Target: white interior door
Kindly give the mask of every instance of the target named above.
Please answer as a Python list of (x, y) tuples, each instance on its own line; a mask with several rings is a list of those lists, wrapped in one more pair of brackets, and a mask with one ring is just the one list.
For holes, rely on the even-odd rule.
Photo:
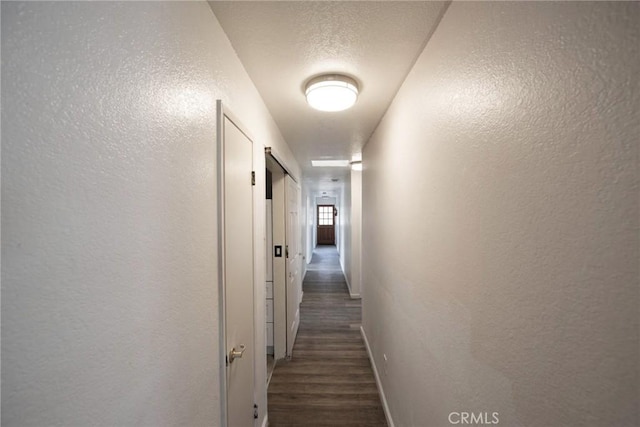
[(253, 225), (252, 142), (226, 115), (223, 119), (223, 193), (223, 276), (226, 354), (227, 426), (253, 426), (254, 382), (254, 306)]
[(299, 308), (302, 295), (300, 272), (301, 248), (299, 214), (300, 194), (300, 190), (298, 186), (290, 176), (286, 175), (285, 191), (286, 207), (286, 241), (287, 291), (287, 355), (291, 356), (295, 339), (299, 325), (300, 317)]

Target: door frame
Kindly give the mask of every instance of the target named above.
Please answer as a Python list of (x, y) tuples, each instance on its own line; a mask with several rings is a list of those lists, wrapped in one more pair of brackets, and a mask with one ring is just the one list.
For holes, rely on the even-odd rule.
[[(331, 207), (332, 209), (331, 215), (332, 221), (331, 227), (333, 231), (332, 242), (334, 242), (330, 245), (336, 246), (336, 225), (337, 209), (335, 204), (317, 204), (316, 207), (315, 217), (316, 223), (316, 236), (320, 235), (319, 231), (321, 226), (320, 221), (320, 213), (321, 207)], [(321, 240), (317, 237), (317, 245), (329, 245), (326, 243), (320, 243), (319, 240)]]
[(285, 177), (287, 173), (283, 166), (271, 155), (270, 150), (265, 150), (265, 160), (266, 166), (272, 174), (272, 244), (275, 247), (270, 248), (273, 252), (276, 246), (280, 246), (280, 254), (273, 257), (273, 293), (274, 315), (274, 359), (277, 361), (287, 356), (286, 313), (286, 269), (285, 246), (285, 231), (286, 227), (285, 218)]
[[(224, 143), (224, 120), (226, 116), (251, 142), (253, 146), (254, 140), (240, 121), (223, 104), (221, 100), (216, 100), (216, 172), (217, 183), (216, 187), (217, 197), (217, 241), (218, 255), (217, 259), (218, 275), (217, 279), (218, 289), (218, 298), (219, 366), (220, 390), (220, 413), (221, 427), (226, 427), (228, 423), (227, 368), (226, 317), (225, 248), (225, 217), (224, 188), (225, 184)], [(256, 254), (255, 229), (252, 233), (253, 252), (251, 256), (251, 263), (253, 267), (252, 284), (254, 299), (254, 305), (250, 320), (254, 330), (253, 342), (254, 352), (254, 360), (250, 361), (255, 366), (257, 343), (255, 327), (256, 314), (255, 291), (256, 287), (255, 272), (255, 258)], [(255, 403), (256, 372), (254, 367), (252, 386), (252, 397)], [(254, 228), (255, 216), (255, 197), (252, 195), (252, 220), (251, 227)], [(252, 169), (255, 169), (255, 162), (253, 158), (253, 148), (252, 149)]]
[[(282, 247), (282, 256), (274, 260), (274, 280), (273, 284), (274, 300), (274, 356), (276, 361), (282, 358), (290, 358), (292, 354), (290, 350), (293, 346), (292, 339), (295, 339), (300, 321), (297, 322), (295, 332), (292, 338), (288, 332), (291, 318), (288, 308), (290, 302), (290, 291), (288, 281), (289, 268), (286, 253), (287, 242), (291, 238), (287, 233), (288, 215), (287, 179), (291, 179), (297, 188), (296, 203), (298, 207), (298, 215), (300, 215), (301, 207), (301, 189), (299, 181), (277, 154), (271, 147), (265, 147), (265, 159), (267, 167), (272, 173), (273, 220), (274, 224), (273, 245), (278, 245)], [(299, 296), (299, 301), (293, 303), (299, 308), (302, 297), (301, 280), (302, 263), (301, 258), (302, 227), (299, 219), (296, 227), (298, 231), (297, 238), (297, 247), (299, 255), (298, 280), (296, 286)]]

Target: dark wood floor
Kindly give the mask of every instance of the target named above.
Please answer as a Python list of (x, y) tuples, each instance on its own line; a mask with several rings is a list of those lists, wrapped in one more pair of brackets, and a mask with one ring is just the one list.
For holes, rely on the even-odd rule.
[(361, 300), (351, 300), (339, 263), (335, 246), (319, 246), (315, 251), (303, 284), (304, 297), (301, 306), (301, 321), (291, 361), (279, 361), (272, 376), (268, 391), (268, 409), (269, 427), (307, 426), (387, 426), (373, 373), (359, 329), (361, 318)]

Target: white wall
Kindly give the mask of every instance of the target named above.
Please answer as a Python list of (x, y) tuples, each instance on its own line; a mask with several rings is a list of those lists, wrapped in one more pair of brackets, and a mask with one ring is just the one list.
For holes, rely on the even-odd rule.
[(339, 198), (337, 203), (338, 215), (336, 218), (336, 246), (339, 253), (339, 260), (348, 286), (351, 292), (351, 272), (352, 268), (351, 261), (351, 190), (349, 178), (344, 182), (342, 182)]
[(311, 260), (314, 245), (313, 228), (313, 224), (315, 212), (315, 206), (313, 202), (313, 196), (310, 194), (308, 186), (305, 182), (302, 182), (301, 187), (301, 213), (300, 217), (301, 225), (301, 232), (303, 257), (302, 268), (302, 276), (303, 280), (307, 269), (307, 265)]
[[(307, 192), (307, 197), (302, 200), (306, 200), (307, 207), (306, 214), (306, 219), (305, 232), (306, 240), (305, 244), (306, 252), (306, 264), (310, 263), (312, 258), (313, 250), (315, 246), (315, 228), (314, 224), (316, 216), (316, 210), (311, 197)], [(305, 269), (306, 272), (306, 266)]]
[(358, 171), (352, 170), (350, 174), (351, 175), (350, 186), (351, 201), (350, 208), (350, 266), (351, 264), (350, 272), (349, 289), (352, 297), (361, 297), (361, 252), (362, 230), (362, 172)]
[(317, 245), (317, 228), (318, 224), (317, 211), (317, 204), (314, 204), (314, 215), (312, 221), (312, 239), (313, 237), (312, 243), (314, 249)]
[(304, 192), (304, 186), (300, 183), (299, 189), (301, 202), (299, 208), (299, 222), (300, 228), (299, 232), (300, 236), (300, 252), (301, 256), (300, 267), (300, 277), (302, 281), (306, 273), (307, 264), (306, 259), (306, 254), (307, 232), (306, 225), (308, 212), (307, 214), (307, 210), (306, 195)]
[[(264, 145), (274, 146), (299, 176), (299, 168), (206, 2), (88, 3), (80, 2), (2, 3), (2, 258), (2, 425), (219, 425), (217, 269), (216, 265), (215, 100), (220, 98), (239, 117), (256, 140), (254, 154), (259, 188), (264, 188)], [(258, 242), (264, 238), (264, 195), (259, 193), (255, 224)], [(264, 278), (264, 253), (254, 260), (259, 285)], [(265, 387), (256, 390), (263, 418), (266, 405)], [(264, 286), (259, 286), (259, 300), (264, 300)]]
[(499, 412), (499, 425), (574, 426), (629, 426), (638, 424), (638, 318), (639, 236), (638, 179), (640, 3), (453, 2), (364, 151), (363, 218), (364, 329), (369, 339), (396, 426), (444, 426), (451, 411)]

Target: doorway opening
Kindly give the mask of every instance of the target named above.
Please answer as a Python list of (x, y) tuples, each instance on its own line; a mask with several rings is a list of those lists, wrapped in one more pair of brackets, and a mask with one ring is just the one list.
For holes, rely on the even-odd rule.
[(286, 228), (285, 199), (285, 180), (286, 172), (278, 162), (274, 160), (270, 154), (266, 153), (266, 192), (265, 196), (266, 220), (266, 245), (265, 250), (267, 267), (265, 280), (266, 292), (266, 321), (267, 385), (277, 361), (286, 357), (286, 251), (285, 232)]
[(335, 245), (335, 222), (336, 210), (335, 205), (317, 205), (317, 245)]
[(267, 186), (265, 195), (266, 223), (266, 245), (265, 249), (267, 265), (265, 282), (266, 290), (266, 322), (267, 384), (271, 373), (280, 359), (292, 357), (292, 350), (299, 324), (299, 305), (302, 297), (301, 282), (301, 266), (302, 254), (300, 232), (300, 222), (298, 208), (301, 202), (300, 187), (288, 171), (267, 146), (265, 150), (266, 174), (266, 182)]
[(275, 366), (274, 337), (274, 294), (273, 290), (274, 278), (274, 272), (273, 265), (274, 261), (273, 240), (273, 189), (272, 185), (273, 177), (272, 172), (266, 167), (266, 199), (265, 203), (266, 221), (265, 235), (266, 237), (266, 279), (266, 334), (267, 376), (267, 385), (269, 382)]

